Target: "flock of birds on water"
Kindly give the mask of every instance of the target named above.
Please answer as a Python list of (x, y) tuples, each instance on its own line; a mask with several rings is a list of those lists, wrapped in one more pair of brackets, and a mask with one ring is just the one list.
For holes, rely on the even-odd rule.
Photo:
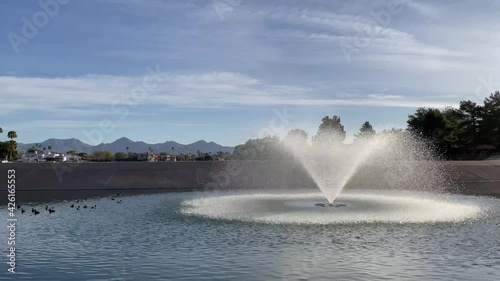
[[(56, 212), (54, 208), (55, 207), (49, 207), (47, 204), (45, 207), (45, 211), (46, 211), (50, 214)], [(121, 193), (116, 194), (116, 197), (111, 197), (111, 200), (116, 201), (116, 203), (120, 203), (124, 200), (118, 200), (114, 199), (121, 196)], [(30, 212), (35, 215), (41, 214), (39, 213), (41, 212), (34, 208), (32, 208)], [(23, 215), (26, 211), (21, 205), (17, 204), (17, 208), (18, 210), (20, 209)], [(79, 205), (72, 204), (70, 208), (76, 208), (76, 210), (80, 210), (81, 206)], [(78, 204), (81, 202), (83, 203), (84, 200), (77, 199), (76, 204)], [(96, 209), (98, 205), (94, 204), (96, 205), (90, 206), (90, 208), (91, 209)], [(84, 209), (88, 209), (89, 207), (89, 206), (83, 204), (82, 208)]]

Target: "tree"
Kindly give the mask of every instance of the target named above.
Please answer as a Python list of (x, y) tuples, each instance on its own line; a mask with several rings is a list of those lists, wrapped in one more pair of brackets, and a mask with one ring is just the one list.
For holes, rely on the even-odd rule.
[(12, 140), (18, 137), (16, 131), (9, 131), (8, 134), (8, 138)]
[(10, 160), (15, 160), (13, 159), (17, 158), (17, 142), (11, 139), (12, 140), (10, 140), (6, 142), (7, 154), (7, 159)]
[(77, 152), (75, 150), (71, 150), (66, 153), (69, 155), (77, 155)]
[(105, 161), (113, 161), (114, 159), (114, 155), (109, 151), (97, 151), (99, 152), (95, 152), (92, 158), (93, 158), (94, 161), (100, 161), (98, 162)]
[(7, 142), (0, 142), (0, 156), (2, 159), (6, 158), (8, 153), (7, 148)]
[(294, 129), (290, 131), (289, 131), (285, 137), (285, 139), (293, 139), (302, 141), (306, 141), (308, 139), (308, 135), (307, 132), (301, 129)]
[(320, 125), (315, 139), (318, 141), (334, 143), (340, 143), (345, 140), (346, 134), (344, 127), (341, 123), (340, 117), (334, 115), (331, 119), (329, 116), (325, 116), (322, 120), (322, 122)]
[(442, 113), (438, 109), (430, 108), (418, 108), (415, 114), (408, 116), (407, 124), (408, 124), (407, 130), (416, 135), (421, 137), (426, 140), (431, 144), (442, 149), (446, 149), (448, 145), (446, 141), (446, 136), (447, 132), (446, 121)]
[(245, 144), (236, 146), (234, 152), (235, 157), (239, 159), (252, 160), (262, 160), (279, 159), (283, 158), (285, 154), (283, 146), (278, 137), (272, 136), (268, 136), (260, 139), (249, 139)]
[(10, 140), (6, 142), (7, 158), (8, 160), (12, 160), (16, 158), (17, 156), (17, 143), (14, 139), (18, 137), (17, 133), (14, 131), (9, 131), (7, 135)]
[(126, 149), (128, 155), (129, 153), (129, 147), (127, 145)]
[(355, 137), (359, 139), (363, 139), (371, 137), (375, 135), (376, 133), (369, 121), (365, 121), (367, 122), (363, 123), (360, 129), (358, 134), (355, 134)]
[(460, 121), (455, 123), (454, 125), (453, 131), (461, 131), (456, 133), (460, 141), (464, 144), (479, 144), (479, 136), (481, 123), (483, 119), (483, 114), (484, 108), (469, 100), (467, 101), (461, 101), (459, 108), (456, 112), (457, 118)]
[(87, 161), (87, 160), (91, 160), (92, 157), (86, 153), (79, 153), (78, 156), (80, 156), (82, 160)]
[(124, 161), (128, 160), (128, 154), (121, 152), (117, 152), (116, 154), (115, 152), (114, 159), (117, 161)]
[(3, 130), (0, 126), (0, 133), (3, 133)]
[(404, 133), (404, 129), (398, 128), (392, 127), (394, 128), (389, 129), (385, 129), (380, 133), (383, 134), (402, 134)]
[(500, 148), (500, 91), (496, 91), (496, 92), (485, 99), (484, 104), (484, 119), (482, 123), (482, 134), (485, 140), (490, 143)]
[(48, 147), (49, 152), (51, 152), (52, 148), (52, 146), (50, 144)]

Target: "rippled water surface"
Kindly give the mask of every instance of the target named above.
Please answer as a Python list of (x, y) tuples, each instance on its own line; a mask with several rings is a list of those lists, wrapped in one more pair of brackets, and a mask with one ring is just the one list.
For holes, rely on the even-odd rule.
[[(44, 209), (46, 205), (25, 205), (26, 213), (22, 214), (18, 211), (16, 280), (271, 280), (498, 280), (500, 273), (500, 200), (484, 197), (403, 195), (406, 201), (401, 201), (389, 194), (384, 198), (379, 194), (346, 194), (342, 197), (347, 206), (340, 208), (310, 207), (321, 198), (313, 194), (279, 196), (273, 195), (252, 195), (206, 198), (207, 194), (189, 193), (176, 193), (121, 197), (114, 200), (107, 198), (91, 199), (76, 204), (90, 208), (77, 210), (70, 207), (75, 201), (51, 203), (57, 212), (49, 215)], [(13, 276), (5, 274), (7, 268), (4, 262), (1, 267), (0, 280), (8, 280)], [(6, 242), (7, 232), (5, 227), (0, 227), (0, 234)], [(32, 206), (42, 211), (38, 216), (30, 214)], [(6, 218), (8, 212), (5, 208), (0, 211), (1, 217)], [(89, 209), (95, 204), (97, 209)]]

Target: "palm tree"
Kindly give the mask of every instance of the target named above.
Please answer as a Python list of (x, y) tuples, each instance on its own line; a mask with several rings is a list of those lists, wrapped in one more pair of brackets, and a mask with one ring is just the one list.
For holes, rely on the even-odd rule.
[(8, 134), (8, 138), (12, 140), (18, 137), (16, 132), (14, 131), (9, 131)]
[(0, 133), (3, 133), (3, 130), (0, 126)]
[(172, 154), (173, 161), (177, 161), (176, 160), (174, 152), (175, 148), (173, 147), (171, 147), (172, 153)]
[(13, 140), (18, 137), (16, 132), (14, 131), (9, 131), (7, 135), (10, 140), (10, 141), (7, 142), (7, 154), (8, 160), (12, 159), (15, 155), (17, 150), (17, 145), (16, 141)]
[(127, 145), (126, 150), (127, 150), (127, 154), (129, 154), (129, 147)]
[(13, 140), (11, 140), (7, 142), (7, 160), (12, 160), (14, 157), (16, 153), (15, 153), (17, 150), (17, 143)]

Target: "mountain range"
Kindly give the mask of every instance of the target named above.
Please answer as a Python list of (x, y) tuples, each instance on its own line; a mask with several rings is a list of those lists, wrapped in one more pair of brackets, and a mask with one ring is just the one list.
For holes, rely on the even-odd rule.
[[(78, 153), (83, 152), (90, 154), (99, 151), (109, 151), (114, 153), (119, 152), (127, 152), (127, 147), (129, 148), (128, 152), (137, 153), (148, 152), (151, 147), (155, 153), (167, 152), (171, 154), (173, 146), (175, 154), (197, 153), (197, 151), (216, 153), (220, 151), (233, 153), (234, 147), (224, 146), (218, 144), (214, 142), (207, 142), (202, 140), (189, 144), (181, 144), (174, 141), (167, 141), (163, 143), (150, 144), (140, 141), (133, 141), (127, 138), (123, 137), (111, 143), (104, 143), (94, 146), (84, 143), (76, 138), (66, 139), (49, 139), (41, 143), (42, 147), (48, 148), (48, 146), (51, 146), (53, 152), (65, 153), (68, 151), (74, 150)], [(36, 143), (18, 143), (18, 151), (26, 151), (30, 148), (36, 145)]]

